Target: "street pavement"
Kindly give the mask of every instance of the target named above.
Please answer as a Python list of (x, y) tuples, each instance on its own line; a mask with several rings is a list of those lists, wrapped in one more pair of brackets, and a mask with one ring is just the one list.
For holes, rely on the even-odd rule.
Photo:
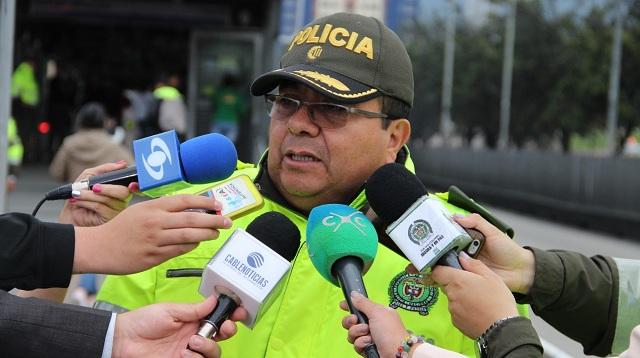
[[(47, 167), (43, 165), (35, 165), (33, 166), (27, 166), (23, 168), (18, 178), (17, 186), (15, 191), (7, 194), (7, 212), (19, 212), (31, 214), (38, 202), (43, 198), (45, 193), (54, 188), (62, 184), (56, 181), (48, 174)], [(58, 214), (63, 207), (64, 201), (60, 200), (56, 201), (48, 201), (44, 203), (37, 213), (36, 217), (44, 221), (57, 221)]]

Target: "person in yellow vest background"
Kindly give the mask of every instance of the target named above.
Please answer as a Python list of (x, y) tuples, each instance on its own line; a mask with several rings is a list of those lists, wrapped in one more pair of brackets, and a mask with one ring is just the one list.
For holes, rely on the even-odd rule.
[(22, 162), (24, 152), (24, 148), (20, 139), (15, 119), (10, 116), (8, 123), (7, 139), (8, 143), (7, 154), (7, 161), (9, 167), (7, 181), (7, 192), (14, 191), (17, 184), (17, 178)]
[(176, 131), (181, 140), (185, 140), (186, 128), (186, 106), (182, 95), (178, 89), (180, 85), (180, 80), (177, 75), (173, 74), (166, 76), (161, 76), (153, 93), (154, 97), (160, 101), (158, 108), (158, 125), (161, 132), (167, 131), (172, 129)]
[(40, 100), (40, 96), (39, 87), (35, 72), (36, 66), (33, 57), (27, 57), (27, 59), (19, 64), (14, 71), (12, 77), (11, 82), (12, 112), (16, 120), (17, 128), (20, 137), (27, 150), (27, 156), (32, 158), (38, 153), (35, 153), (37, 127), (37, 111)]

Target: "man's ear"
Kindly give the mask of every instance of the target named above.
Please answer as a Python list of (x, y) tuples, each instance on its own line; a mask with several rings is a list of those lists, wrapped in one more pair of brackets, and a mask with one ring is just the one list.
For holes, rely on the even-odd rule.
[(411, 124), (406, 118), (402, 118), (398, 119), (391, 120), (389, 125), (387, 129), (386, 129), (389, 134), (389, 139), (386, 150), (388, 162), (393, 162), (396, 160), (396, 156), (398, 152), (408, 141), (411, 134)]

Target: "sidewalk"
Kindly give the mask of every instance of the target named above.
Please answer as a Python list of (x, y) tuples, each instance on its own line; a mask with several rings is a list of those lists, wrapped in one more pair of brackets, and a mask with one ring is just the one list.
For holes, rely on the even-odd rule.
[[(18, 179), (17, 187), (15, 191), (7, 194), (7, 212), (19, 212), (31, 214), (36, 205), (43, 197), (45, 193), (63, 183), (58, 182), (49, 175), (47, 166), (43, 165), (35, 165), (23, 167)], [(62, 199), (57, 201), (47, 201), (41, 207), (36, 216), (39, 220), (57, 222), (58, 214), (65, 203)]]

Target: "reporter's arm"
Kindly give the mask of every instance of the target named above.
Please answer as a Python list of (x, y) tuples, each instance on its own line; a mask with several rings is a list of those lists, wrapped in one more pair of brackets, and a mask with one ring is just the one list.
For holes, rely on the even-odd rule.
[[(220, 357), (220, 348), (215, 342), (194, 336), (198, 329), (200, 320), (212, 310), (217, 301), (213, 296), (198, 304), (173, 304), (167, 303), (151, 305), (114, 317), (111, 312), (71, 305), (64, 305), (34, 298), (27, 299), (16, 297), (6, 292), (0, 292), (0, 336), (3, 342), (0, 346), (0, 357), (20, 357), (51, 356), (77, 358), (106, 356), (121, 357), (156, 356), (160, 357), (185, 355), (199, 357), (216, 358)], [(227, 339), (236, 333), (235, 322), (228, 320), (223, 323), (217, 340)], [(230, 319), (235, 321), (244, 319), (247, 313), (242, 307), (234, 311)], [(113, 331), (112, 337), (107, 334), (111, 322)], [(186, 352), (187, 343), (191, 344), (192, 351)]]
[(618, 300), (618, 273), (614, 259), (601, 256), (587, 257), (577, 253), (555, 250), (546, 251), (533, 248), (522, 248), (477, 214), (464, 217), (458, 217), (454, 219), (464, 227), (479, 229), (487, 238), (479, 259), (500, 276), (515, 295), (519, 303), (529, 303), (534, 312), (561, 332), (582, 344), (586, 354), (606, 355), (610, 352), (615, 331)]
[(113, 274), (127, 274), (139, 272), (194, 249), (200, 242), (217, 238), (221, 229), (230, 228), (231, 220), (223, 216), (197, 212), (184, 212), (190, 208), (198, 208), (213, 211), (220, 210), (220, 204), (211, 198), (195, 195), (175, 195), (146, 201), (130, 206), (112, 220), (98, 227), (76, 227), (76, 240), (73, 273), (89, 272)]
[(556, 250), (545, 251), (533, 248), (529, 248), (535, 257), (535, 278), (528, 294), (518, 298), (518, 302), (530, 304), (534, 312), (544, 320), (565, 335), (581, 343), (586, 354), (604, 356), (611, 352), (616, 326), (618, 306), (618, 270), (613, 258), (601, 256), (587, 257), (579, 253)]
[(49, 301), (35, 298), (20, 298), (5, 292), (0, 292), (0, 336), (2, 340), (0, 347), (0, 357), (45, 357), (49, 356), (81, 358), (90, 358), (100, 357), (104, 345), (105, 335), (111, 316), (111, 312), (90, 309), (78, 306), (57, 304)]
[(2, 234), (0, 249), (0, 289), (9, 290), (14, 288), (29, 289), (44, 287), (67, 287), (71, 275), (74, 252), (74, 229), (72, 225), (67, 225), (42, 222), (26, 214), (14, 213), (0, 215), (0, 230)]

